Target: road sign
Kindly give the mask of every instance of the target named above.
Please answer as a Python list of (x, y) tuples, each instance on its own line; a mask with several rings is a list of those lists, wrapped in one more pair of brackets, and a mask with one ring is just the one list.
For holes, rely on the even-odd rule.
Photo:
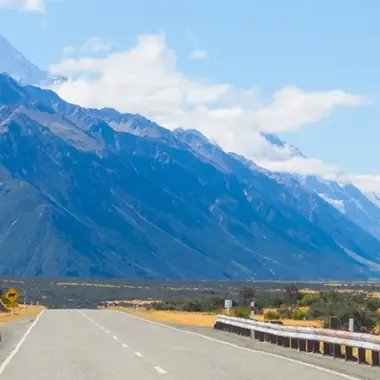
[(15, 304), (20, 295), (14, 288), (10, 288), (3, 296), (3, 298), (8, 302), (6, 303), (10, 304), (13, 308)]
[(225, 300), (225, 308), (228, 309), (232, 308), (232, 300)]

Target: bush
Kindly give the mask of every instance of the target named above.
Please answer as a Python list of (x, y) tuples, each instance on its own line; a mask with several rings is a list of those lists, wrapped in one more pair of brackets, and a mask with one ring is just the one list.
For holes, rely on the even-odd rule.
[(269, 320), (277, 320), (281, 318), (280, 314), (277, 312), (272, 311), (268, 311), (265, 315), (264, 313), (264, 319)]
[(305, 312), (301, 310), (293, 310), (291, 314), (291, 319), (294, 320), (305, 320), (306, 318), (306, 312)]
[(280, 314), (281, 319), (290, 319), (291, 317), (291, 310), (288, 306), (284, 305), (282, 305), (278, 310), (279, 316)]
[(319, 293), (307, 293), (309, 294), (304, 294), (300, 300), (297, 303), (298, 306), (310, 306), (315, 303), (321, 299), (321, 294)]
[(242, 307), (238, 307), (237, 309), (236, 307), (236, 317), (245, 318), (249, 318), (250, 314), (250, 310), (247, 308)]

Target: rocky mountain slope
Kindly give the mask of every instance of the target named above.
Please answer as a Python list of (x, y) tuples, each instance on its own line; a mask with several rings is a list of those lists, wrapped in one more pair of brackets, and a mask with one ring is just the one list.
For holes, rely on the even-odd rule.
[[(297, 180), (307, 190), (316, 194), (329, 203), (360, 227), (364, 229), (375, 237), (380, 240), (380, 198), (375, 194), (366, 194), (352, 184), (345, 184), (315, 176), (309, 175), (299, 175), (295, 173), (289, 174), (281, 173), (277, 173), (278, 180), (285, 183), (289, 180)], [(284, 147), (286, 146), (292, 150), (295, 156), (301, 156), (306, 157), (296, 148), (291, 146), (274, 135), (263, 134), (267, 141), (279, 147)]]
[(48, 85), (54, 83), (65, 81), (66, 78), (59, 76), (50, 76), (48, 72), (41, 70), (35, 65), (32, 63), (9, 42), (5, 37), (0, 34), (0, 73), (7, 73), (22, 84), (31, 84)]
[(52, 92), (29, 86), (23, 88), (8, 76), (0, 74), (0, 273), (57, 276), (173, 278), (202, 279), (317, 279), (334, 278), (360, 279), (379, 276), (380, 242), (348, 219), (318, 195), (308, 192), (295, 180), (282, 184), (265, 171), (242, 157), (225, 153), (197, 132), (179, 130), (171, 132), (138, 115), (122, 114), (110, 109), (97, 110), (82, 108), (65, 102)]

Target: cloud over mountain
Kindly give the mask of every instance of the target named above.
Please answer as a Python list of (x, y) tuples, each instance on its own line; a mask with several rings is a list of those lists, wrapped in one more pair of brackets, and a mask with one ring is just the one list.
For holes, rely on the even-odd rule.
[(176, 53), (168, 47), (163, 33), (138, 36), (136, 45), (124, 51), (111, 53), (102, 58), (84, 57), (73, 59), (65, 59), (51, 67), (52, 72), (61, 73), (70, 77), (70, 81), (53, 87), (66, 100), (88, 107), (113, 107), (121, 111), (143, 114), (168, 128), (173, 129), (179, 126), (185, 128), (196, 128), (227, 150), (239, 153), (256, 160), (269, 169), (284, 171), (296, 171), (314, 174), (326, 174), (336, 177), (345, 173), (342, 169), (315, 159), (298, 156), (294, 157), (287, 147), (275, 147), (264, 140), (259, 132), (285, 132), (294, 131), (326, 118), (337, 108), (362, 106), (372, 102), (366, 96), (348, 93), (340, 89), (335, 89), (324, 91), (305, 91), (295, 86), (288, 86), (281, 88), (273, 94), (269, 102), (265, 102), (260, 96), (256, 85), (243, 89), (228, 83), (214, 83), (187, 75), (178, 68)]

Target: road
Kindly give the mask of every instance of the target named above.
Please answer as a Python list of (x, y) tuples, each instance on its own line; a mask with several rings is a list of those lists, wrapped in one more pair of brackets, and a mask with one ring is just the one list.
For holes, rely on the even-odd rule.
[(262, 352), (242, 347), (207, 336), (145, 320), (116, 311), (96, 310), (52, 310), (44, 312), (31, 324), (23, 337), (0, 366), (0, 380), (115, 380), (136, 379), (147, 380), (164, 378), (170, 380), (229, 380), (233, 379), (246, 380), (258, 379), (263, 380), (292, 380), (299, 378), (306, 380), (355, 380), (368, 378), (347, 375), (308, 363), (301, 363), (294, 359), (281, 357), (267, 352)]

